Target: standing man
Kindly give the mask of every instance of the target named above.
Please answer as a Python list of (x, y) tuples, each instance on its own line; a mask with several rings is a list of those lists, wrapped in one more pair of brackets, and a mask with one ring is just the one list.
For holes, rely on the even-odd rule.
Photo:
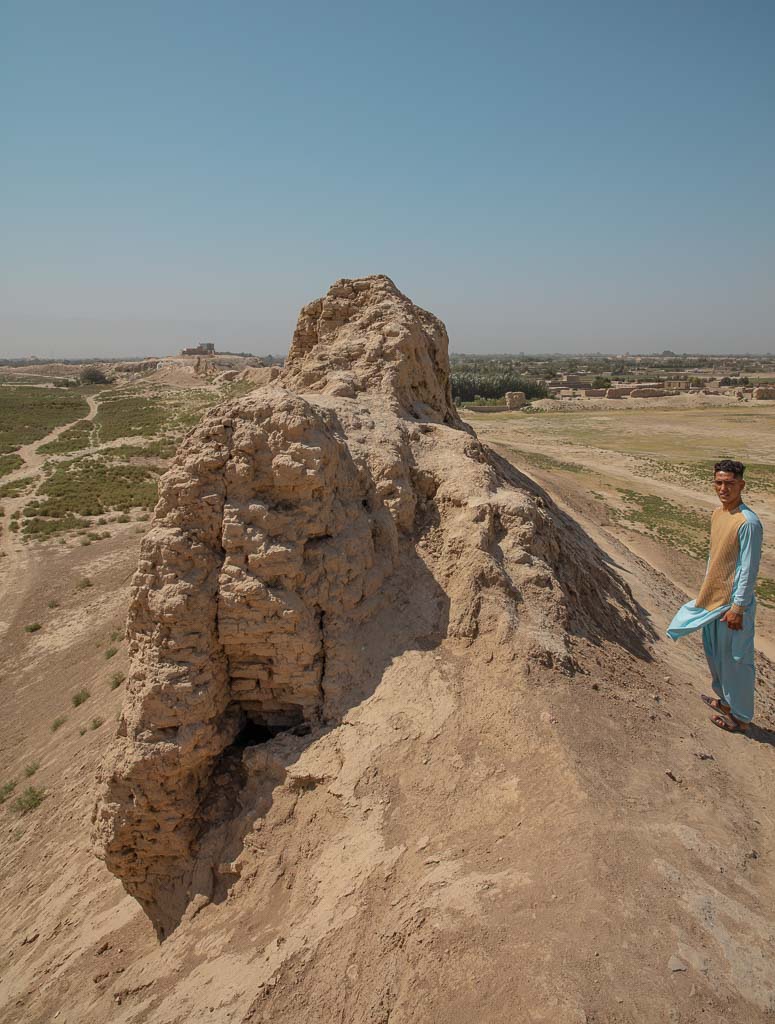
[(712, 512), (710, 549), (705, 578), (697, 598), (680, 608), (666, 632), (673, 641), (701, 628), (704, 647), (711, 673), (715, 699), (703, 694), (702, 699), (717, 713), (710, 719), (716, 726), (730, 732), (746, 732), (753, 717), (755, 672), (754, 665), (754, 626), (756, 603), (754, 594), (762, 547), (762, 526), (757, 516), (740, 498), (745, 487), (743, 464), (728, 458), (715, 463), (713, 484), (722, 506)]

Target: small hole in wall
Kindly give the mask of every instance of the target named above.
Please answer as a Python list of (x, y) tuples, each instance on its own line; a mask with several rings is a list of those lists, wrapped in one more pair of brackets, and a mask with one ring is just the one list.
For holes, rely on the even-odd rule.
[(264, 743), (271, 739), (276, 735), (283, 730), (272, 730), (269, 726), (264, 723), (257, 722), (247, 718), (243, 726), (231, 745), (232, 748), (242, 749)]

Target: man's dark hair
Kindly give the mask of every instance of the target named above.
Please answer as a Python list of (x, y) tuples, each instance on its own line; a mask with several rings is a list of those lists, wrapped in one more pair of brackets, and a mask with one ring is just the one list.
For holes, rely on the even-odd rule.
[(745, 469), (744, 464), (738, 461), (727, 459), (723, 459), (714, 464), (714, 477), (717, 472), (732, 473), (737, 478), (743, 478)]

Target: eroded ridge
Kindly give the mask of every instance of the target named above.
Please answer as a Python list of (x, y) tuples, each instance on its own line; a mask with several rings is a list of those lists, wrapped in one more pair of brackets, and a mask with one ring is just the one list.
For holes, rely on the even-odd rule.
[(132, 661), (128, 689), (116, 740), (103, 770), (94, 818), (96, 851), (147, 911), (162, 936), (177, 924), (194, 894), (217, 900), (239, 869), (240, 838), (271, 801), (271, 788), (285, 782), (285, 766), (377, 686), (384, 666), (410, 648), (457, 642), (486, 664), (496, 657), (514, 664), (515, 686), (535, 663), (573, 672), (571, 634), (642, 642), (632, 599), (596, 555), (594, 546), (524, 477), (480, 443), (458, 419), (450, 398), (446, 332), (440, 320), (414, 306), (385, 276), (336, 283), (325, 298), (303, 308), (284, 374), (244, 398), (211, 411), (187, 438), (162, 484), (152, 527), (143, 543), (128, 622)]

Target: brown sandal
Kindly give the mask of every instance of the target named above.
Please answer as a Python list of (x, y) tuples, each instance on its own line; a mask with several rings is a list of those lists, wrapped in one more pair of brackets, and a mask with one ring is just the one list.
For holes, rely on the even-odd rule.
[(703, 702), (714, 711), (720, 712), (725, 715), (729, 715), (732, 709), (717, 697), (711, 697), (706, 694), (701, 694), (700, 697)]
[(728, 718), (721, 714), (711, 716), (711, 722), (719, 728), (730, 733), (747, 733), (749, 725), (737, 719), (731, 714)]

